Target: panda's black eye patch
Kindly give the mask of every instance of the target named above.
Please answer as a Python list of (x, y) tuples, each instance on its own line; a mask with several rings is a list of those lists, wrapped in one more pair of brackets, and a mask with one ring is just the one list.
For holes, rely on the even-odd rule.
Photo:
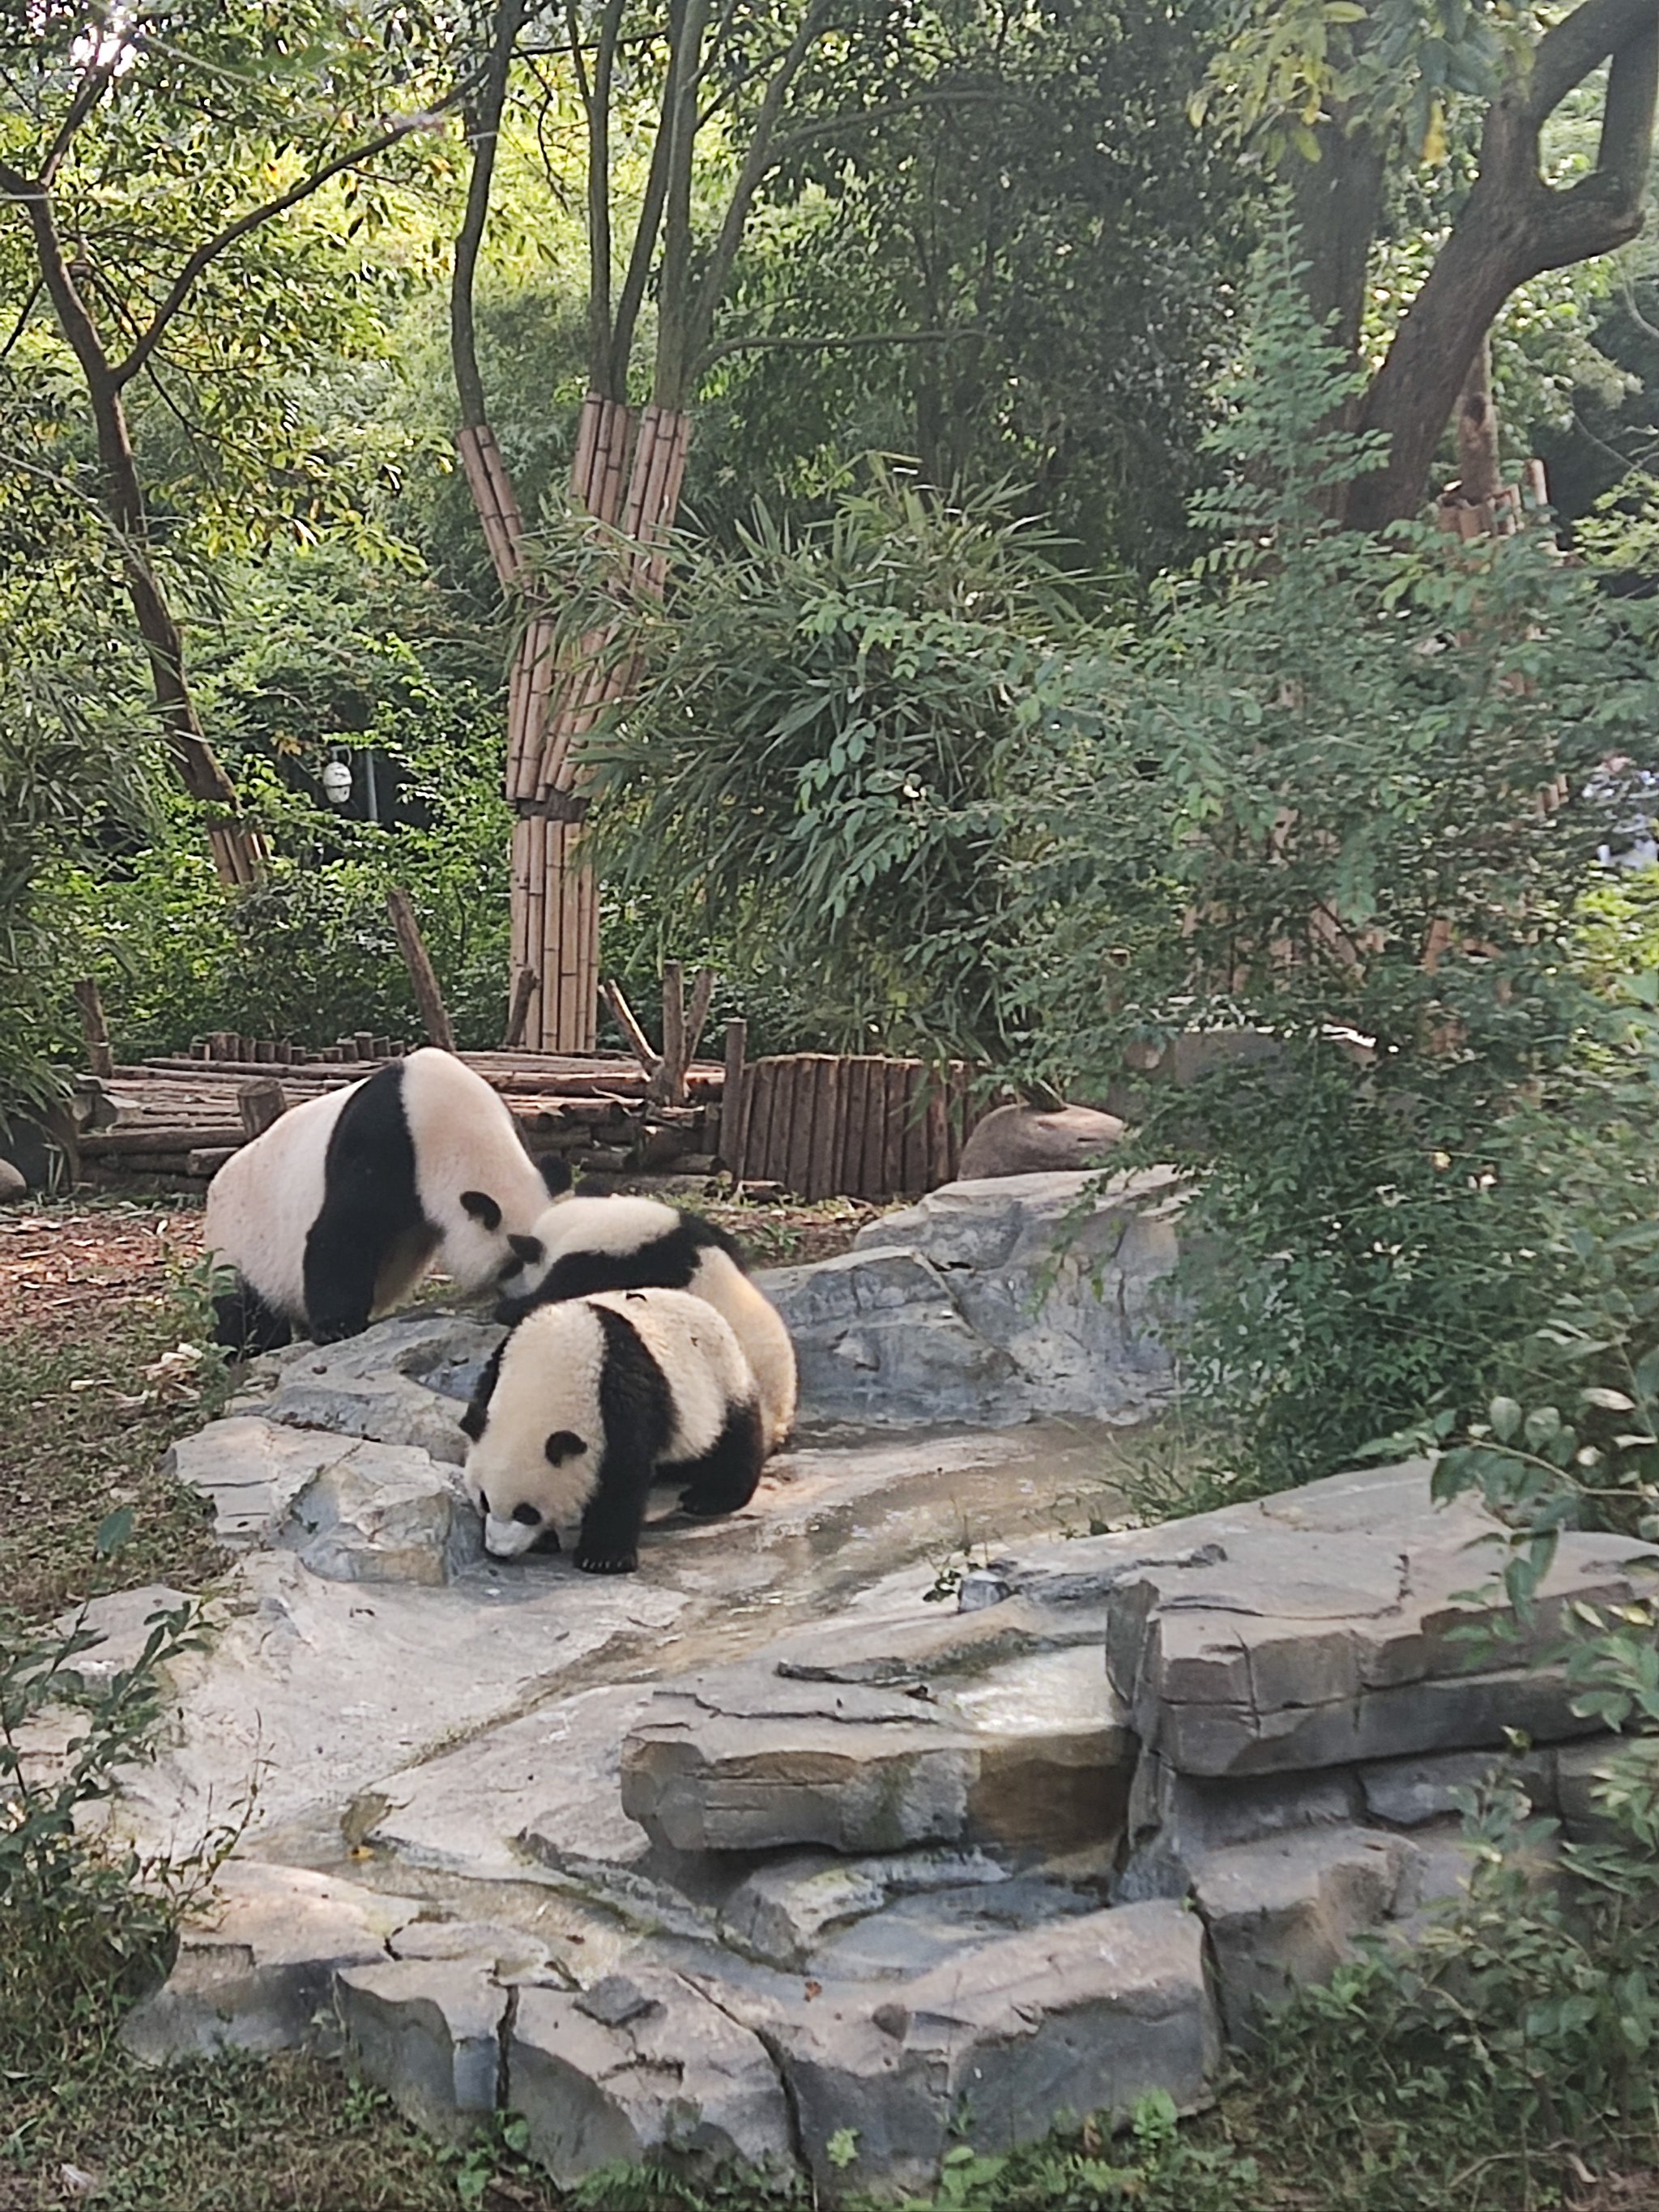
[(499, 1227), (502, 1218), (501, 1209), (497, 1202), (487, 1194), (475, 1190), (466, 1190), (460, 1193), (459, 1202), (465, 1212), (477, 1221), (488, 1231), (493, 1232)]
[(539, 1526), (543, 1518), (541, 1512), (533, 1505), (528, 1503), (521, 1503), (514, 1508), (512, 1517), (514, 1522), (530, 1527)]
[(564, 1431), (550, 1433), (544, 1443), (545, 1455), (551, 1465), (557, 1467), (568, 1458), (580, 1455), (586, 1449), (585, 1441), (573, 1431)]
[(490, 1516), (491, 1510), (487, 1493), (480, 1488), (478, 1494), (478, 1504), (483, 1513), (487, 1516)]

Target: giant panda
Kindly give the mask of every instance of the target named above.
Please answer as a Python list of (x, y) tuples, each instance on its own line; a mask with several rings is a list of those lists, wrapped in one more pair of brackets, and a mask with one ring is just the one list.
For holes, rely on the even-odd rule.
[(452, 1054), (427, 1047), (386, 1064), (362, 1080), (296, 1105), (223, 1164), (209, 1187), (204, 1237), (206, 1252), (240, 1278), (234, 1291), (216, 1301), (216, 1340), (239, 1353), (274, 1349), (297, 1332), (327, 1344), (359, 1333), (407, 1292), (435, 1261), (466, 1291), (477, 1291), (542, 1255), (530, 1232), (554, 1192), (569, 1185), (567, 1168), (539, 1170), (521, 1146), (511, 1113), (489, 1084)]
[(632, 1572), (652, 1481), (659, 1471), (685, 1481), (681, 1506), (691, 1515), (713, 1516), (740, 1510), (755, 1492), (766, 1453), (757, 1382), (732, 1329), (706, 1301), (686, 1291), (649, 1288), (604, 1293), (537, 1307), (509, 1334), (488, 1364), (460, 1425), (471, 1441), (464, 1471), (467, 1490), (484, 1519), (485, 1547), (495, 1556), (512, 1557), (538, 1543), (558, 1549), (558, 1523), (580, 1520), (574, 1564), (586, 1573)]
[(645, 1196), (567, 1197), (549, 1206), (534, 1225), (532, 1241), (542, 1249), (504, 1279), (495, 1317), (512, 1323), (538, 1305), (604, 1291), (656, 1287), (689, 1291), (716, 1308), (737, 1335), (758, 1383), (769, 1454), (782, 1447), (794, 1423), (798, 1383), (794, 1348), (781, 1316), (749, 1278), (738, 1244), (721, 1230), (702, 1218)]

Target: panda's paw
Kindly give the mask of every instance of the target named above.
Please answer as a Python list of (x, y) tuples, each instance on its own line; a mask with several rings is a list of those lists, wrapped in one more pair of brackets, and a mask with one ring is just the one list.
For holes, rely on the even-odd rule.
[(312, 1342), (320, 1346), (343, 1342), (364, 1332), (368, 1323), (352, 1319), (340, 1320), (337, 1319), (316, 1322), (311, 1328)]
[(588, 1553), (579, 1551), (574, 1557), (574, 1565), (581, 1571), (595, 1574), (617, 1575), (635, 1571), (638, 1565), (638, 1551), (608, 1555)]
[(731, 1507), (716, 1497), (689, 1489), (682, 1493), (679, 1502), (680, 1509), (689, 1516), (697, 1518), (725, 1517), (732, 1510)]

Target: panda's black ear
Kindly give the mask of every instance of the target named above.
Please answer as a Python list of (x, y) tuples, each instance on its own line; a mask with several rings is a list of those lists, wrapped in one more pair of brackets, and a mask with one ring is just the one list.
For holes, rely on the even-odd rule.
[(531, 1235), (510, 1233), (507, 1241), (511, 1249), (526, 1266), (538, 1265), (545, 1256), (545, 1247), (541, 1239)]
[(549, 1434), (544, 1445), (545, 1455), (550, 1463), (556, 1468), (568, 1458), (580, 1455), (586, 1449), (584, 1440), (573, 1431), (562, 1431)]
[(495, 1200), (487, 1194), (475, 1190), (466, 1190), (460, 1194), (460, 1203), (466, 1212), (478, 1221), (486, 1231), (492, 1232), (499, 1227), (502, 1218), (501, 1209)]
[(569, 1191), (573, 1185), (573, 1174), (568, 1163), (560, 1154), (550, 1153), (543, 1156), (537, 1163), (549, 1194), (556, 1198)]

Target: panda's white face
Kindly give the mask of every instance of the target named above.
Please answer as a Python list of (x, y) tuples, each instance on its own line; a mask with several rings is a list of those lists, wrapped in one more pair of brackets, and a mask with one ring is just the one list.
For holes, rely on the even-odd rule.
[(544, 1465), (513, 1460), (507, 1453), (487, 1453), (482, 1449), (489, 1436), (469, 1455), (465, 1474), (469, 1495), (483, 1518), (485, 1549), (495, 1557), (520, 1555), (552, 1534), (556, 1548), (560, 1524), (577, 1519), (592, 1491), (595, 1463), (592, 1442), (569, 1431), (559, 1431), (543, 1438)]

